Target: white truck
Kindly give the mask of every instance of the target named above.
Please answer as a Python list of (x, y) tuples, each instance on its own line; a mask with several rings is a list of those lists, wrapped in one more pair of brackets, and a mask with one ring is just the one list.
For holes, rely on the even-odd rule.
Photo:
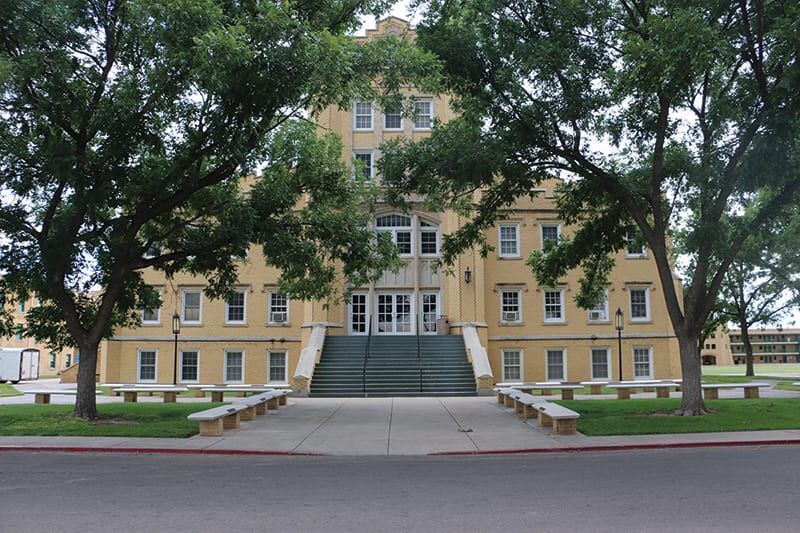
[(40, 353), (38, 349), (18, 348), (0, 348), (0, 383), (4, 383), (8, 381), (15, 384), (22, 380), (35, 380), (39, 378), (39, 361)]

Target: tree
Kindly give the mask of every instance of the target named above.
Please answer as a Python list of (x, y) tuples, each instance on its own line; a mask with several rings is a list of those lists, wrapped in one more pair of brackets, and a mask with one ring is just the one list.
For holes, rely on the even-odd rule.
[[(624, 245), (627, 225), (636, 225), (654, 258), (671, 322), (679, 342), (684, 386), (680, 415), (705, 414), (701, 391), (698, 340), (724, 277), (742, 245), (785, 206), (799, 199), (798, 155), (800, 8), (795, 0), (760, 1), (590, 0), (433, 0), (418, 30), (417, 44), (439, 56), (444, 71), (444, 90), (452, 93), (459, 118), (436, 128), (430, 138), (416, 145), (401, 140), (385, 147), (381, 167), (384, 180), (392, 184), (394, 201), (400, 202), (405, 191), (418, 190), (441, 205), (456, 206), (472, 217), (471, 223), (449, 236), (443, 248), (446, 259), (482, 239), (480, 229), (491, 226), (514, 199), (529, 195), (547, 176), (560, 175), (567, 180), (559, 192), (558, 207), (566, 223), (580, 226), (575, 235), (543, 254), (532, 255), (530, 262), (538, 282), (549, 286), (570, 269), (580, 267), (584, 272), (577, 301), (583, 308), (597, 300), (613, 263), (610, 255)], [(673, 281), (672, 240), (681, 238), (693, 261), (684, 299)]]
[[(5, 301), (36, 295), (43, 304), (27, 314), (27, 332), (53, 346), (76, 345), (81, 353), (75, 416), (96, 417), (94, 380), (99, 342), (120, 325), (137, 323), (137, 309), (156, 307), (159, 297), (143, 283), (141, 272), (152, 267), (170, 276), (180, 271), (207, 277), (210, 297), (226, 295), (250, 241), (263, 246), (267, 262), (282, 269), (281, 283), (289, 295), (304, 298), (332, 296), (336, 263), (358, 284), (397, 264), (394, 250), (384, 242), (375, 243), (365, 224), (377, 193), (370, 184), (351, 180), (351, 170), (341, 162), (341, 142), (330, 136), (316, 137), (315, 129), (303, 120), (304, 113), (335, 104), (348, 105), (354, 95), (371, 91), (373, 77), (382, 71), (378, 59), (398, 41), (356, 45), (346, 34), (360, 25), (359, 16), (386, 8), (384, 1), (265, 2), (216, 0), (4, 0), (0, 7), (0, 293)], [(265, 164), (261, 177), (252, 177), (255, 167)], [(0, 323), (9, 326), (7, 310)]]
[(755, 326), (764, 326), (778, 322), (794, 309), (800, 308), (800, 247), (796, 237), (800, 234), (800, 208), (795, 207), (759, 233), (758, 238), (750, 241), (744, 245), (728, 271), (722, 284), (715, 314), (723, 320), (734, 322), (740, 328), (743, 345), (745, 350), (746, 376), (754, 376), (752, 344), (750, 340), (749, 329)]

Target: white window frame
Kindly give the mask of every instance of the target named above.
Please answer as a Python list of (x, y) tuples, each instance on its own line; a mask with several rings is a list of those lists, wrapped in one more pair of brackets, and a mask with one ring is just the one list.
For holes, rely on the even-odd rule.
[(368, 175), (363, 175), (359, 176), (355, 173), (359, 170), (365, 170), (363, 169), (356, 169), (354, 164), (353, 172), (354, 177), (369, 180), (373, 179), (375, 176), (375, 158), (373, 150), (365, 149), (354, 149), (353, 152), (353, 162), (359, 161), (357, 156), (362, 155), (368, 155), (370, 158), (370, 163), (366, 170), (368, 170)]
[[(418, 231), (419, 235), (418, 242), (419, 240), (419, 257), (438, 257), (440, 253), (441, 248), (439, 226), (431, 222), (425, 221), (425, 223), (431, 225), (425, 226), (422, 225), (422, 218), (419, 221), (419, 227)], [(434, 253), (423, 253), (422, 248), (422, 233), (431, 233), (435, 234), (436, 252)]]
[[(138, 348), (137, 351), (136, 378), (136, 383), (158, 383), (158, 350), (149, 348)], [(142, 352), (151, 352), (155, 354), (154, 369), (154, 379), (141, 379), (141, 358)]]
[[(387, 213), (377, 216), (375, 219), (375, 230), (378, 235), (383, 234), (389, 235), (393, 244), (398, 245), (398, 233), (409, 233), (409, 252), (400, 252), (399, 247), (398, 248), (398, 257), (409, 258), (414, 256), (416, 243), (413, 219), (407, 215), (396, 213)], [(409, 226), (377, 226), (377, 220), (388, 216), (401, 216), (409, 219)]]
[[(543, 300), (543, 318), (544, 323), (552, 324), (556, 323), (558, 324), (566, 322), (564, 295), (564, 289), (558, 288), (547, 288), (542, 290)], [(558, 293), (559, 296), (560, 318), (547, 318), (547, 297), (548, 293)]]
[[(521, 289), (502, 289), (499, 291), (500, 295), (500, 322), (504, 324), (518, 324), (522, 323), (522, 293)], [(504, 313), (504, 295), (507, 293), (513, 293), (517, 295), (517, 320), (506, 320)]]
[(156, 315), (156, 320), (145, 320), (145, 309), (140, 309), (140, 320), (142, 325), (160, 325), (161, 319), (160, 308), (159, 308), (149, 310), (151, 311), (155, 311)]
[[(633, 323), (640, 322), (649, 322), (651, 319), (651, 313), (650, 288), (645, 286), (632, 286), (627, 288), (629, 293), (628, 297), (629, 307), (629, 321)], [(633, 306), (632, 296), (634, 291), (640, 291), (644, 291), (645, 296), (646, 316), (644, 317), (634, 317), (632, 310)]]
[[(347, 321), (349, 334), (354, 335), (368, 335), (370, 316), (370, 302), (369, 293), (365, 291), (359, 291), (352, 293), (350, 302), (348, 302), (347, 310), (348, 314)], [(355, 331), (353, 328), (353, 324), (352, 320), (353, 316), (352, 298), (357, 295), (364, 298), (364, 331)]]
[[(181, 325), (197, 325), (202, 324), (203, 310), (203, 290), (183, 290), (181, 293)], [(186, 303), (185, 298), (187, 293), (199, 293), (198, 320), (186, 320)]]
[[(374, 128), (374, 108), (371, 101), (360, 100), (356, 100), (353, 104), (353, 131), (372, 131)], [(369, 117), (369, 127), (358, 127), (357, 125), (359, 116), (366, 116), (364, 115), (359, 115), (357, 112), (358, 104), (367, 104), (370, 110)]]
[(626, 258), (643, 258), (647, 257), (647, 248), (644, 242), (642, 242), (640, 252), (631, 252), (630, 247), (637, 239), (636, 229), (634, 227), (630, 227), (626, 229), (625, 243)]
[(609, 310), (608, 292), (607, 288), (604, 292), (603, 299), (601, 303), (603, 306), (603, 313), (605, 314), (605, 318), (593, 318), (591, 313), (599, 311), (597, 308), (600, 304), (594, 308), (587, 309), (587, 321), (590, 323), (607, 323), (610, 321)]
[[(502, 258), (521, 258), (520, 245), (520, 226), (517, 222), (513, 224), (502, 224), (498, 225), (498, 256)], [(514, 242), (515, 244), (515, 252), (511, 253), (507, 252), (503, 252), (503, 243), (504, 241), (502, 233), (504, 228), (514, 228), (515, 236)]]
[(517, 365), (519, 369), (519, 377), (513, 379), (513, 381), (521, 381), (524, 382), (524, 356), (523, 349), (519, 348), (503, 348), (501, 351), (501, 365), (502, 379), (504, 382), (508, 381), (512, 381), (506, 374), (506, 354), (509, 352), (517, 352), (519, 356), (519, 364)]
[[(434, 118), (434, 108), (433, 99), (429, 98), (420, 98), (414, 100), (413, 105), (414, 112), (413, 125), (413, 131), (429, 131), (432, 129)], [(427, 116), (429, 120), (429, 126), (426, 127), (417, 125), (417, 104), (421, 104), (423, 103), (427, 103), (429, 107), (429, 115), (420, 115), (423, 116)]]
[[(267, 368), (266, 383), (284, 384), (288, 384), (289, 351), (285, 349), (271, 349), (267, 351)], [(284, 354), (284, 380), (272, 380), (271, 375), (272, 365), (271, 358), (273, 354), (278, 354), (280, 353)]]
[[(567, 351), (565, 347), (550, 347), (545, 349), (545, 362), (546, 381), (567, 381), (568, 372), (567, 371)], [(561, 351), (562, 361), (561, 365), (562, 367), (562, 377), (558, 378), (552, 377), (550, 375), (550, 371), (548, 357), (550, 351)]]
[(225, 300), (224, 311), (224, 320), (225, 324), (230, 325), (245, 325), (247, 321), (247, 290), (235, 290), (234, 293), (243, 295), (243, 304), (242, 320), (229, 320), (229, 314), (230, 308), (229, 303), (227, 299)]
[[(606, 380), (610, 380), (613, 374), (611, 352), (611, 348), (602, 346), (592, 346), (589, 350), (589, 363), (591, 379), (596, 380), (601, 379)], [(593, 353), (596, 350), (605, 350), (606, 358), (607, 376), (599, 376), (595, 375)]]
[[(200, 349), (193, 349), (187, 348), (185, 349), (181, 349), (179, 353), (179, 359), (178, 377), (179, 383), (199, 383), (200, 373)], [(188, 380), (183, 378), (184, 362), (184, 354), (188, 352), (194, 352), (197, 356), (197, 378), (194, 380)]]
[[(419, 292), (419, 302), (418, 307), (420, 315), (420, 319), (419, 324), (422, 331), (418, 332), (422, 335), (436, 335), (438, 326), (437, 320), (440, 315), (441, 309), (441, 300), (439, 291), (430, 291), (424, 290)], [(424, 311), (425, 307), (424, 297), (433, 295), (435, 298), (436, 307), (434, 311), (433, 328), (431, 331), (426, 331), (425, 328), (426, 324), (425, 323)]]
[[(387, 127), (387, 121), (389, 114), (387, 114), (387, 110), (385, 107), (382, 114), (383, 118), (383, 131), (403, 131), (404, 127), (404, 120), (403, 107), (401, 103), (397, 105), (400, 117), (400, 123), (399, 127)], [(393, 117), (396, 113), (392, 113)]]
[[(631, 353), (632, 357), (631, 362), (632, 366), (631, 371), (634, 380), (647, 380), (654, 379), (653, 354), (653, 346), (632, 346)], [(649, 373), (645, 376), (636, 376), (636, 350), (647, 350), (648, 354), (648, 365)]]
[[(267, 315), (268, 324), (274, 325), (283, 324), (290, 324), (290, 301), (289, 297), (280, 293), (280, 291), (274, 290), (270, 290), (268, 296), (268, 317)], [(286, 304), (285, 305), (285, 320), (281, 321), (273, 320), (273, 295), (278, 296), (282, 296), (285, 300)]]
[(544, 250), (545, 244), (544, 230), (547, 226), (547, 228), (555, 228), (557, 237), (556, 238), (556, 244), (560, 243), (561, 239), (561, 225), (557, 223), (541, 223), (540, 226), (540, 237), (541, 249)]
[[(245, 372), (246, 352), (242, 349), (225, 349), (223, 355), (223, 383), (228, 384), (241, 384), (245, 382)], [(228, 380), (228, 353), (241, 353), (241, 380)]]

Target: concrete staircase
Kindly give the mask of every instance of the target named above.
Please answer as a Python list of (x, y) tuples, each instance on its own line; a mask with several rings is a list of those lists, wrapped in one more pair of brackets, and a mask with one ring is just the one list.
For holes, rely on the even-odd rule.
[(476, 396), (476, 389), (472, 366), (468, 361), (461, 336), (419, 336), (421, 365), (417, 358), (417, 336), (374, 336), (370, 339), (366, 370), (364, 375), (364, 357), (368, 339), (364, 336), (330, 336), (326, 338), (321, 359), (315, 369), (310, 392), (311, 397), (321, 397), (456, 396)]

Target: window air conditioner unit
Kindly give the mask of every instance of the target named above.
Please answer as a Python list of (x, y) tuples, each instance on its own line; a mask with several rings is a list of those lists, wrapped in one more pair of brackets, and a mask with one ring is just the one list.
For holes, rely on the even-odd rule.
[(274, 313), (273, 316), (273, 322), (280, 323), (286, 322), (287, 320), (287, 314), (285, 313)]
[(518, 321), (518, 313), (516, 312), (504, 312), (503, 311), (502, 316), (503, 321), (508, 322), (514, 322)]
[(589, 319), (593, 321), (598, 321), (603, 319), (603, 312), (598, 310), (591, 310), (589, 313)]

